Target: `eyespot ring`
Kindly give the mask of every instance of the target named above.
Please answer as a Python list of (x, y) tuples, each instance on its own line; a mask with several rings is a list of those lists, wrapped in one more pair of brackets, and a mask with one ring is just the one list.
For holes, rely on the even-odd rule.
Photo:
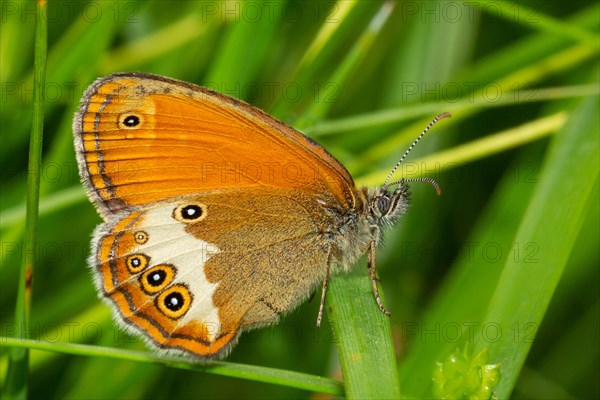
[(197, 202), (187, 202), (179, 205), (173, 212), (173, 218), (180, 222), (188, 224), (195, 223), (201, 221), (205, 219), (207, 215), (207, 208), (208, 208), (205, 204)]
[(169, 264), (159, 264), (149, 269), (140, 275), (139, 282), (143, 291), (150, 295), (158, 293), (170, 284), (171, 284), (176, 274), (176, 268)]
[(131, 112), (127, 112), (120, 115), (118, 119), (118, 127), (121, 129), (139, 129), (143, 125), (144, 121), (142, 115), (137, 113)]
[(165, 290), (156, 297), (155, 303), (157, 307), (163, 314), (172, 319), (180, 319), (189, 309), (192, 302), (192, 296), (188, 289), (185, 285), (179, 284)]
[(145, 244), (148, 240), (149, 239), (148, 234), (144, 231), (136, 231), (134, 234), (134, 239), (135, 243), (141, 245)]
[(126, 264), (127, 268), (131, 274), (136, 274), (140, 272), (146, 268), (149, 262), (149, 258), (146, 254), (137, 253), (127, 256), (126, 260)]

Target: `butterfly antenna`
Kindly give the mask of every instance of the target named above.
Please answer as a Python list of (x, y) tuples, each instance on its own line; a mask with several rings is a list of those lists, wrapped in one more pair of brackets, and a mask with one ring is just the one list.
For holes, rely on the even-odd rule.
[(437, 195), (440, 196), (442, 192), (442, 191), (439, 185), (434, 179), (427, 177), (421, 177), (423, 178), (419, 178), (404, 180), (404, 182), (423, 182), (428, 183), (432, 185), (436, 191)]
[[(388, 186), (387, 183), (391, 178), (404, 160), (423, 136), (427, 133), (430, 128), (440, 120), (446, 118), (451, 117), (451, 114), (449, 112), (445, 112), (440, 114), (433, 119), (407, 149), (401, 158), (389, 174), (384, 182), (383, 186)], [(439, 186), (435, 183), (436, 190), (439, 195)], [(425, 179), (430, 179), (428, 178), (422, 178)]]

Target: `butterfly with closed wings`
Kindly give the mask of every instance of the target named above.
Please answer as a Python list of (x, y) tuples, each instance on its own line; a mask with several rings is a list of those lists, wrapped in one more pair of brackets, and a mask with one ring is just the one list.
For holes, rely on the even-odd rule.
[(395, 171), (418, 140), (437, 120), (450, 116), (446, 112), (435, 118), (411, 145), (380, 188), (357, 188), (347, 170), (318, 144), (292, 128), (244, 102), (189, 83), (145, 73), (117, 73), (96, 80), (85, 92), (73, 124), (75, 147), (81, 177), (91, 200), (105, 221), (95, 231), (89, 263), (100, 295), (111, 305), (116, 320), (126, 329), (138, 333), (155, 347), (168, 352), (190, 354), (202, 360), (225, 356), (243, 331), (276, 323), (282, 315), (292, 310), (322, 284), (322, 292), (317, 324), (321, 321), (330, 274), (347, 269), (363, 254), (367, 253), (369, 274), (379, 310), (389, 315), (379, 297), (374, 259), (383, 227), (394, 223), (408, 208), (408, 181), (430, 182), (439, 193), (438, 183), (428, 178), (389, 182)]

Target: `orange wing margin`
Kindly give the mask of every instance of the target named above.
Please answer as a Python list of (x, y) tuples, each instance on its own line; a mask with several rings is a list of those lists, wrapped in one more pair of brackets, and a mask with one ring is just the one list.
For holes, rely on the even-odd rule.
[(328, 202), (334, 201), (341, 206), (351, 208), (355, 203), (353, 179), (345, 168), (322, 147), (299, 132), (259, 110), (241, 101), (195, 85), (159, 76), (137, 73), (120, 73), (101, 78), (91, 85), (85, 93), (73, 127), (81, 175), (103, 216), (155, 201), (181, 195), (227, 189), (259, 186), (296, 189), (309, 193)]

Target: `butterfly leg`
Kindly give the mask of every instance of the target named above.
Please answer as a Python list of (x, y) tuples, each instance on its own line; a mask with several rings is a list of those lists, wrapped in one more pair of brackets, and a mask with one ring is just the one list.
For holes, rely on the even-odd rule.
[(376, 275), (376, 245), (373, 240), (370, 244), (368, 258), (368, 264), (369, 276), (371, 280), (372, 284), (373, 292), (377, 303), (381, 311), (387, 316), (391, 316), (391, 313), (387, 310), (382, 301), (379, 293), (378, 284), (379, 281)]
[(327, 265), (326, 274), (323, 281), (320, 305), (317, 318), (316, 327), (320, 327), (321, 322), (323, 315), (326, 296), (330, 275), (331, 255), (331, 251), (330, 251), (327, 258)]

